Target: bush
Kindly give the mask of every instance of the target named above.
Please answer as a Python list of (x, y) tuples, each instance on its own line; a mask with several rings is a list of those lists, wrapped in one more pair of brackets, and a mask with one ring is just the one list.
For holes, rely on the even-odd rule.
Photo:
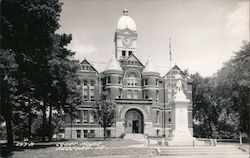
[(126, 135), (127, 134), (123, 133), (118, 137), (121, 138), (123, 139)]

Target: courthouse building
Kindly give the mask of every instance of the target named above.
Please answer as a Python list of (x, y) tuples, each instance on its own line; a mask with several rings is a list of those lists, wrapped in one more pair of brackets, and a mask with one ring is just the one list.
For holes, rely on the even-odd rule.
[[(81, 80), (82, 90), (82, 103), (77, 112), (77, 118), (72, 119), (68, 116), (65, 117), (65, 138), (76, 138), (99, 137), (103, 136), (103, 128), (95, 122), (93, 115), (91, 113), (92, 107), (102, 91), (107, 91), (116, 104), (115, 122), (112, 127), (108, 127), (107, 130), (108, 135), (112, 137), (118, 137), (125, 133), (125, 135), (143, 134), (147, 134), (150, 136), (159, 137), (164, 134), (168, 135), (171, 127), (171, 96), (175, 94), (177, 90), (176, 85), (177, 80), (176, 76), (182, 76), (182, 88), (186, 96), (190, 101), (188, 104), (188, 128), (192, 134), (192, 80), (181, 71), (177, 65), (173, 66), (170, 71), (166, 69), (164, 74), (160, 73), (156, 66), (152, 62), (150, 56), (145, 65), (142, 63), (138, 57), (141, 52), (137, 52), (137, 39), (138, 35), (136, 25), (133, 19), (128, 15), (128, 11), (125, 9), (117, 24), (116, 30), (114, 32), (115, 51), (111, 58), (104, 69), (100, 71), (86, 59), (85, 59), (79, 63), (79, 70), (78, 72)], [(170, 92), (172, 88), (174, 92)]]

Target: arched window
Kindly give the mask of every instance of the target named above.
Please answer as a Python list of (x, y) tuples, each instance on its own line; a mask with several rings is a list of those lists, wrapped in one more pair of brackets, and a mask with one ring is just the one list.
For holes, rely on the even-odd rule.
[(128, 74), (127, 81), (127, 85), (130, 86), (138, 86), (138, 77), (136, 73), (134, 72), (132, 72)]
[(94, 86), (95, 85), (95, 81), (93, 80), (91, 80), (90, 83), (91, 86)]

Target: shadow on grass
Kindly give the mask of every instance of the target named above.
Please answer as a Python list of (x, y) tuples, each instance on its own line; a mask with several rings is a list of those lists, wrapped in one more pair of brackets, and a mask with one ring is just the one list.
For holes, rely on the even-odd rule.
[(0, 146), (0, 156), (6, 158), (11, 158), (14, 151), (22, 151), (32, 149), (34, 150), (38, 149), (42, 149), (50, 147), (55, 147), (57, 143), (70, 141), (68, 140), (62, 140), (60, 141), (44, 142), (35, 142), (33, 146), (16, 146), (16, 143), (13, 144), (15, 145), (11, 148), (7, 147), (7, 143), (1, 143)]

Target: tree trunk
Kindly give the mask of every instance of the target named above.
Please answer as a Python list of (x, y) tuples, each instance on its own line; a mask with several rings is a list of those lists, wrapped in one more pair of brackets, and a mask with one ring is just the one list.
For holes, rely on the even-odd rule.
[(49, 116), (48, 129), (49, 132), (48, 133), (49, 141), (53, 140), (52, 139), (53, 132), (52, 127), (52, 104), (50, 104), (49, 107)]
[(72, 138), (72, 131), (73, 121), (72, 114), (71, 116), (71, 140)]
[(103, 130), (104, 141), (106, 138), (106, 127), (104, 126), (103, 128), (104, 132)]
[(29, 134), (28, 137), (30, 141), (31, 138), (31, 132), (32, 120), (32, 116), (31, 111), (30, 109), (28, 117), (28, 122)]
[(42, 121), (43, 119), (42, 128), (43, 128), (42, 131), (43, 131), (42, 136), (42, 141), (45, 142), (47, 130), (46, 127), (46, 107), (45, 103), (43, 103), (42, 112)]
[(10, 151), (12, 149), (13, 145), (13, 138), (12, 123), (11, 112), (8, 112), (7, 118), (6, 116), (5, 119), (6, 123), (7, 137), (7, 147)]

